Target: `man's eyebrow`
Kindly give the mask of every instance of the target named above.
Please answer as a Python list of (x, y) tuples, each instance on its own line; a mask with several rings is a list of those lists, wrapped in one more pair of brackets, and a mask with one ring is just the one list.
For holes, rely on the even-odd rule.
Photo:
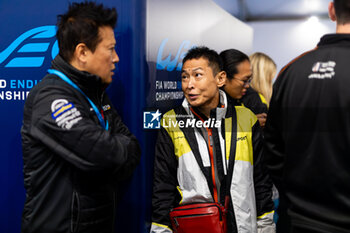
[[(201, 70), (205, 70), (201, 67), (197, 67), (195, 68), (190, 70), (191, 72)], [(184, 69), (186, 70), (182, 70), (181, 73), (188, 72), (187, 70), (189, 69)]]
[(191, 71), (203, 70), (205, 70), (201, 67), (197, 67), (199, 68), (195, 68)]

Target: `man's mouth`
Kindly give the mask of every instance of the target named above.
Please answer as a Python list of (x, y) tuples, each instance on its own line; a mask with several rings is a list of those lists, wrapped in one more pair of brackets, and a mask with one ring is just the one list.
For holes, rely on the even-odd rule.
[(189, 99), (192, 100), (192, 101), (197, 99), (199, 95), (197, 94), (188, 94)]

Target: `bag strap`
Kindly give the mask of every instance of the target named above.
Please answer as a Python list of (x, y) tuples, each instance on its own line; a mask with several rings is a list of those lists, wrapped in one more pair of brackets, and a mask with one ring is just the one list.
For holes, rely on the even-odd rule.
[[(214, 201), (218, 203), (218, 193), (215, 175), (214, 159), (213, 150), (213, 134), (212, 129), (204, 127), (206, 129), (207, 133), (207, 140), (208, 152), (210, 157), (211, 171), (211, 176), (212, 180), (211, 181), (213, 185), (213, 195)], [(190, 110), (193, 114), (197, 116), (203, 123), (204, 121), (204, 120), (199, 114), (194, 111), (192, 107), (191, 106)]]
[(237, 132), (237, 114), (236, 110), (234, 106), (231, 107), (233, 108), (230, 108), (232, 115), (232, 126), (231, 133), (232, 131), (231, 138), (231, 145), (229, 159), (228, 167), (227, 171), (226, 182), (226, 186), (225, 205), (224, 203), (225, 209), (228, 209), (230, 198), (230, 186), (232, 181), (232, 177), (234, 168), (236, 152)]

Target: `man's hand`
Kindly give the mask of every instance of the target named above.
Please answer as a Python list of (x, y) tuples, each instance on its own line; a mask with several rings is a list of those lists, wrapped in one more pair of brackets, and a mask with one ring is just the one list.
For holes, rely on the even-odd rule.
[(259, 113), (261, 114), (256, 114), (257, 117), (260, 125), (262, 127), (264, 127), (266, 122), (267, 114), (265, 113)]

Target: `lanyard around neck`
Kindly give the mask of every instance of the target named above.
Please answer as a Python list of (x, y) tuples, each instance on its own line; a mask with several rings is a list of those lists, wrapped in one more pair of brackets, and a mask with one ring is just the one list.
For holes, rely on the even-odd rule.
[(66, 76), (66, 75), (59, 71), (54, 69), (48, 69), (48, 73), (57, 75), (59, 77), (64, 81), (71, 85), (73, 87), (81, 93), (87, 99), (94, 110), (99, 120), (102, 127), (107, 130), (108, 130), (109, 125), (107, 120), (105, 124), (105, 122), (101, 114), (96, 106), (79, 87)]

